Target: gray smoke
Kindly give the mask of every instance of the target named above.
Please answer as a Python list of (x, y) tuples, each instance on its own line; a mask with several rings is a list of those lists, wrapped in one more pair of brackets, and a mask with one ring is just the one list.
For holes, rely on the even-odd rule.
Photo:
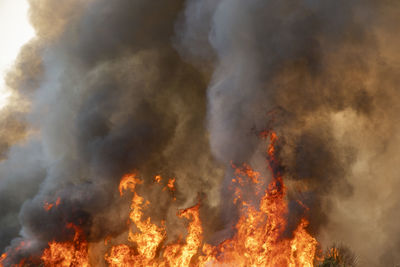
[[(144, 192), (152, 202), (159, 204), (154, 212), (159, 219), (170, 215), (170, 209), (187, 206), (196, 202), (199, 194), (205, 193), (203, 211), (208, 215), (204, 226), (208, 240), (218, 240), (234, 222), (236, 214), (229, 200), (233, 196), (226, 190), (232, 174), (231, 162), (238, 165), (247, 162), (268, 177), (265, 161), (265, 140), (259, 139), (258, 132), (272, 129), (279, 135), (278, 154), (289, 191), (291, 226), (303, 215), (310, 219), (310, 229), (324, 246), (334, 242), (342, 242), (350, 246), (359, 257), (361, 266), (390, 266), (400, 263), (399, 215), (396, 189), (398, 185), (400, 92), (397, 88), (400, 39), (397, 35), (400, 6), (397, 2), (388, 0), (345, 1), (243, 0), (174, 0), (170, 1), (112, 0), (31, 0), (31, 20), (38, 36), (23, 49), (7, 81), (20, 97), (1, 113), (0, 156), (3, 160), (0, 164), (0, 250), (17, 246), (21, 238), (33, 243), (14, 258), (37, 254), (50, 240), (67, 241), (74, 233), (65, 228), (66, 223), (72, 222), (82, 227), (90, 242), (101, 242), (107, 236), (117, 236), (125, 231), (127, 202), (119, 197), (117, 186), (122, 175), (137, 170), (147, 184), (155, 174), (177, 178), (177, 203), (171, 203), (162, 193)], [(54, 202), (61, 198), (59, 208), (46, 212), (43, 208), (44, 202)], [(297, 202), (298, 198), (311, 209), (306, 214)]]
[[(399, 3), (392, 1), (202, 1), (189, 0), (178, 28), (178, 46), (182, 56), (200, 68), (209, 64), (214, 66), (208, 92), (208, 113), (211, 149), (218, 160), (227, 163), (231, 160), (235, 162), (250, 161), (257, 163), (259, 142), (256, 136), (249, 135), (249, 129), (274, 129), (280, 138), (279, 154), (287, 181), (291, 190), (289, 198), (300, 199), (310, 207), (311, 231), (318, 234), (324, 245), (334, 241), (344, 242), (350, 245), (360, 257), (360, 264), (371, 266), (393, 266), (400, 261), (397, 233), (399, 228), (395, 226), (399, 214), (396, 210), (398, 198), (390, 188), (397, 185), (398, 168), (394, 162), (398, 162), (398, 121), (400, 92), (398, 88), (398, 49), (399, 39), (395, 33), (398, 22)], [(299, 208), (294, 202), (290, 204), (292, 215), (298, 214)], [(296, 220), (296, 216), (290, 216), (289, 221)]]
[[(8, 128), (26, 135), (25, 139), (12, 147), (7, 154), (7, 159), (0, 163), (0, 202), (1, 212), (0, 251), (4, 250), (8, 245), (17, 246), (20, 240), (19, 235), (31, 245), (22, 249), (14, 259), (17, 263), (20, 257), (33, 255), (45, 247), (48, 242), (70, 240), (74, 232), (65, 225), (71, 222), (83, 228), (90, 242), (103, 242), (106, 236), (116, 236), (125, 231), (129, 201), (119, 198), (118, 185), (122, 175), (136, 170), (144, 180), (150, 182), (154, 175), (161, 174), (166, 177), (179, 177), (177, 203), (183, 206), (196, 201), (198, 192), (212, 192), (209, 202), (218, 201), (217, 186), (221, 171), (210, 155), (205, 125), (207, 80), (196, 69), (184, 62), (173, 48), (170, 39), (174, 32), (175, 21), (183, 5), (183, 1), (171, 1), (157, 4), (149, 1), (31, 1), (31, 19), (38, 36), (23, 49), (14, 69), (8, 76), (8, 83), (31, 105), (25, 114), (13, 120), (20, 123), (21, 127)], [(45, 202), (54, 203), (58, 197), (61, 201), (58, 207), (47, 212), (43, 207)], [(159, 205), (162, 212), (167, 213), (171, 201), (164, 198)], [(154, 203), (158, 204), (157, 196), (152, 196)]]

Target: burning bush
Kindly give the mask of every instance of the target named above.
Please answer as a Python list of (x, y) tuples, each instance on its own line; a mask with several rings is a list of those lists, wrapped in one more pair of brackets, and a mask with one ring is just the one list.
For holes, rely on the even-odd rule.
[(347, 246), (342, 245), (338, 245), (334, 244), (331, 248), (327, 249), (323, 256), (323, 261), (317, 266), (320, 267), (352, 267), (357, 266), (357, 258), (354, 254)]

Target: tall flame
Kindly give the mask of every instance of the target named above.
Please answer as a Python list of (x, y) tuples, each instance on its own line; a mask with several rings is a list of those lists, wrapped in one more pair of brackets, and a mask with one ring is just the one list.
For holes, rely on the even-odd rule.
[[(275, 157), (277, 137), (275, 133), (264, 134), (270, 137), (270, 144), (267, 149), (269, 166), (273, 174), (273, 179), (264, 193), (259, 203), (259, 209), (243, 200), (240, 186), (245, 183), (243, 177), (257, 186), (262, 178), (260, 174), (247, 165), (242, 168), (236, 168), (237, 177), (232, 180), (239, 185), (235, 190), (235, 203), (241, 203), (241, 216), (236, 226), (236, 233), (233, 238), (226, 240), (217, 246), (213, 246), (203, 242), (203, 233), (199, 212), (200, 204), (188, 209), (179, 212), (178, 217), (190, 220), (185, 241), (162, 245), (167, 235), (164, 226), (159, 227), (151, 222), (150, 218), (143, 220), (142, 210), (144, 199), (134, 192), (136, 185), (142, 183), (133, 175), (128, 175), (122, 178), (120, 188), (131, 189), (134, 193), (131, 208), (131, 220), (137, 227), (139, 232), (135, 234), (130, 233), (129, 240), (137, 245), (136, 250), (126, 245), (119, 245), (112, 247), (111, 253), (105, 257), (111, 266), (204, 266), (217, 265), (240, 266), (313, 266), (318, 242), (306, 230), (308, 222), (304, 217), (293, 233), (293, 238), (285, 239), (283, 235), (287, 225), (288, 204), (286, 198), (286, 188)], [(157, 251), (164, 251), (158, 256)], [(168, 180), (170, 186), (172, 180)]]
[[(286, 190), (275, 155), (276, 150), (275, 145), (277, 138), (276, 134), (273, 132), (269, 134), (264, 132), (264, 137), (270, 136), (270, 144), (267, 150), (269, 158), (269, 166), (273, 174), (273, 178), (259, 204), (259, 210), (242, 200), (242, 214), (236, 226), (237, 232), (233, 238), (224, 242), (214, 249), (219, 256), (212, 262), (234, 266), (313, 266), (317, 246), (317, 242), (305, 229), (308, 224), (307, 220), (303, 218), (295, 231), (291, 240), (282, 238), (287, 224), (286, 219), (288, 212), (288, 205), (285, 198)], [(260, 178), (260, 174), (252, 170), (249, 166), (245, 165), (243, 170), (236, 170), (240, 174), (246, 174), (250, 181), (257, 184)], [(240, 189), (236, 191), (237, 196), (234, 201), (241, 199), (241, 193)], [(236, 177), (235, 181), (240, 180)]]
[[(206, 243), (203, 239), (203, 230), (200, 215), (200, 203), (192, 207), (178, 211), (177, 216), (187, 222), (186, 237), (167, 244), (167, 232), (164, 220), (158, 225), (152, 221), (151, 217), (144, 218), (144, 210), (151, 204), (136, 192), (136, 187), (144, 184), (136, 173), (126, 175), (121, 179), (119, 190), (121, 197), (128, 189), (133, 195), (131, 202), (129, 217), (132, 226), (128, 234), (127, 244), (119, 244), (111, 246), (103, 258), (110, 267), (129, 266), (154, 266), (169, 267), (192, 266), (238, 266), (293, 267), (297, 266), (312, 267), (315, 261), (318, 242), (307, 231), (308, 221), (303, 217), (293, 232), (291, 238), (285, 237), (284, 233), (287, 229), (288, 203), (286, 197), (286, 189), (276, 153), (277, 134), (269, 132), (262, 135), (269, 138), (269, 145), (267, 149), (269, 169), (272, 173), (272, 180), (265, 190), (261, 188), (263, 179), (258, 171), (254, 171), (248, 164), (241, 167), (235, 167), (236, 176), (232, 181), (235, 186), (234, 191), (234, 204), (239, 205), (240, 217), (235, 227), (235, 233), (233, 237), (222, 242), (215, 246)], [(88, 254), (89, 246), (82, 229), (70, 223), (67, 227), (75, 229), (75, 236), (73, 241), (64, 243), (50, 242), (48, 248), (44, 250), (41, 259), (45, 266), (90, 266)], [(259, 199), (258, 203), (253, 204), (244, 197), (242, 187), (247, 184), (253, 185)], [(163, 189), (168, 189), (172, 194), (175, 190), (175, 178), (171, 178)], [(161, 185), (162, 178), (158, 174), (154, 179), (155, 183)], [(105, 246), (111, 244), (112, 237), (106, 237)], [(3, 254), (0, 259), (0, 267), (7, 255)], [(54, 206), (46, 206), (49, 210)]]

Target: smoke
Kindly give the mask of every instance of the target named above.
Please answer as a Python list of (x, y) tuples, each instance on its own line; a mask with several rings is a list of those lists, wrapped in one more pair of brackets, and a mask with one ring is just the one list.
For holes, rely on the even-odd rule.
[[(218, 160), (225, 163), (249, 161), (259, 163), (259, 142), (256, 136), (250, 134), (250, 129), (260, 130), (274, 128), (280, 138), (279, 154), (291, 192), (289, 198), (300, 199), (310, 207), (309, 217), (312, 231), (319, 234), (324, 244), (335, 241), (348, 243), (359, 254), (361, 265), (376, 266), (393, 266), (399, 262), (397, 231), (393, 223), (397, 219), (396, 204), (398, 200), (390, 188), (396, 185), (398, 168), (395, 164), (398, 160), (398, 123), (399, 106), (397, 49), (399, 40), (394, 33), (397, 24), (399, 5), (391, 1), (189, 1), (180, 22), (177, 45), (182, 56), (200, 68), (211, 63), (214, 68), (208, 90), (208, 120), (211, 149)], [(294, 200), (290, 205), (292, 217), (289, 221), (295, 220), (300, 210)]]
[[(399, 134), (398, 46), (397, 29), (400, 5), (392, 1), (364, 1), (222, 0), (218, 1), (174, 0), (170, 1), (120, 0), (31, 0), (30, 18), (38, 36), (24, 47), (7, 79), (8, 84), (18, 96), (1, 114), (0, 151), (0, 250), (17, 246), (21, 238), (32, 242), (16, 258), (37, 253), (51, 240), (61, 241), (71, 239), (73, 232), (64, 227), (70, 221), (84, 228), (90, 242), (102, 242), (106, 236), (117, 236), (125, 231), (127, 203), (119, 197), (117, 187), (122, 174), (137, 171), (146, 184), (157, 174), (177, 178), (177, 203), (172, 203), (160, 193), (143, 192), (151, 202), (159, 204), (154, 212), (160, 220), (177, 207), (186, 207), (196, 202), (199, 194), (206, 194), (202, 211), (209, 218), (204, 225), (207, 236), (234, 223), (235, 211), (230, 203), (231, 193), (226, 190), (232, 174), (230, 165), (247, 162), (266, 175), (263, 144), (256, 133), (272, 129), (279, 135), (278, 150), (289, 192), (291, 215), (288, 220), (295, 225), (302, 210), (295, 200), (299, 199), (309, 207), (310, 230), (326, 245), (335, 241), (348, 244), (358, 256), (360, 262), (369, 266), (387, 266), (399, 263), (398, 197), (394, 189), (397, 185)], [(58, 197), (61, 201), (58, 208), (49, 212), (43, 209), (44, 202), (55, 202)]]
[[(30, 245), (23, 248), (15, 258), (35, 254), (51, 240), (61, 241), (70, 239), (74, 232), (65, 226), (71, 222), (83, 228), (90, 242), (103, 242), (106, 236), (116, 236), (125, 231), (126, 211), (130, 208), (119, 197), (118, 184), (123, 174), (135, 171), (148, 183), (156, 173), (168, 177), (179, 177), (177, 203), (183, 206), (196, 201), (198, 192), (211, 192), (209, 202), (218, 202), (218, 181), (221, 171), (210, 155), (205, 125), (207, 82), (199, 71), (183, 61), (173, 48), (170, 39), (174, 31), (175, 20), (183, 6), (183, 0), (156, 4), (149, 1), (31, 1), (31, 19), (38, 37), (24, 48), (13, 71), (8, 75), (8, 83), (30, 104), (21, 121), (22, 127), (15, 130), (28, 135), (24, 141), (11, 148), (0, 165), (1, 181), (0, 191), (2, 212), (0, 249), (4, 250), (19, 233)], [(58, 208), (48, 212), (43, 208), (44, 202), (55, 203), (57, 198), (61, 200)], [(160, 210), (166, 213), (171, 202), (160, 203)], [(18, 246), (19, 238), (12, 242), (13, 246)], [(149, 196), (154, 199), (155, 204), (158, 196)]]

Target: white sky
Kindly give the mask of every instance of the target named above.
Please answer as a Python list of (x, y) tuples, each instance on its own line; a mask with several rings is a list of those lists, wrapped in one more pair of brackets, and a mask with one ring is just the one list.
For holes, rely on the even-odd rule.
[(10, 94), (5, 85), (4, 81), (4, 77), (7, 70), (12, 64), (17, 56), (22, 46), (34, 36), (34, 31), (30, 24), (29, 24), (27, 15), (29, 6), (26, 0), (0, 0), (0, 109), (4, 107)]

